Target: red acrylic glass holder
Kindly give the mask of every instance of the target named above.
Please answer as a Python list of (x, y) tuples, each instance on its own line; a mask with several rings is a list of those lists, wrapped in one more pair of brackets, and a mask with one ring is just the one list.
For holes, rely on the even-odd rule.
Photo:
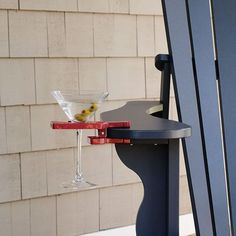
[(95, 145), (98, 144), (104, 144), (111, 143), (115, 144), (118, 143), (126, 143), (126, 144), (130, 143), (130, 139), (116, 139), (107, 137), (107, 129), (110, 128), (129, 128), (130, 126), (130, 122), (128, 121), (115, 121), (107, 122), (109, 121), (103, 122), (104, 121), (92, 122), (85, 122), (87, 123), (79, 122), (68, 122), (52, 121), (51, 124), (52, 129), (73, 129), (77, 130), (82, 129), (94, 129), (98, 130), (98, 136), (88, 136), (90, 143)]

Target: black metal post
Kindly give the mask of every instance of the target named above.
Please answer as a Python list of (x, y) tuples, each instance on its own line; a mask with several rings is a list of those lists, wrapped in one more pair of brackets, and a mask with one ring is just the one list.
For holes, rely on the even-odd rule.
[(160, 101), (163, 105), (162, 117), (168, 119), (169, 113), (169, 105), (170, 89), (170, 85), (171, 73), (170, 64), (169, 55), (164, 54), (160, 54), (156, 56), (155, 61), (155, 65), (157, 69), (161, 71), (161, 86), (160, 97)]

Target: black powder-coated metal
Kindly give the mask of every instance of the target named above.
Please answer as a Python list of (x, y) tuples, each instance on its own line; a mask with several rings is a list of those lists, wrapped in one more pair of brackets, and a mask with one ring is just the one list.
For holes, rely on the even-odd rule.
[(158, 54), (155, 58), (155, 66), (159, 71), (163, 71), (164, 67), (165, 64), (170, 62), (170, 58), (168, 54)]
[(227, 174), (231, 216), (232, 234), (236, 236), (236, 105), (235, 107), (236, 99), (236, 0), (230, 0), (224, 1), (218, 0), (212, 0), (215, 35), (216, 49), (219, 73), (219, 82), (223, 125), (225, 153), (226, 159)]
[(218, 101), (216, 73), (213, 48), (212, 32), (210, 10), (209, 1), (203, 0), (188, 0), (189, 25), (191, 37), (192, 54), (194, 59), (193, 64), (194, 65), (195, 79), (201, 125), (201, 132), (203, 143), (204, 154), (208, 170), (208, 187), (210, 194), (210, 199), (212, 206), (212, 213), (214, 228), (214, 235), (221, 236), (229, 236), (230, 234), (229, 219), (227, 205), (227, 197), (223, 155), (221, 134), (219, 106)]
[(206, 236), (210, 236), (214, 235), (211, 214), (211, 209), (208, 192), (207, 179), (200, 128), (197, 101), (192, 63), (192, 58), (188, 25), (186, 8), (187, 9), (185, 0), (162, 0), (163, 10), (166, 29), (169, 49), (172, 61), (172, 66), (171, 71), (173, 76), (173, 80), (176, 97), (177, 107), (179, 118), (179, 120), (188, 124), (192, 127), (192, 136), (183, 141), (184, 153), (191, 198), (195, 223), (196, 233), (197, 235)]
[(169, 145), (168, 152), (169, 150), (168, 157), (168, 236), (177, 235), (178, 235), (179, 231), (179, 217), (176, 216), (179, 214), (179, 140), (169, 140)]
[(144, 198), (138, 212), (136, 224), (136, 236), (152, 236), (156, 235), (165, 236), (175, 236), (179, 235), (179, 155), (178, 157), (179, 149), (179, 140), (171, 140), (169, 144), (153, 145), (139, 144), (141, 145), (116, 144), (116, 150), (122, 162), (129, 168), (138, 174), (142, 181), (144, 188)]
[(164, 62), (163, 69), (161, 75), (161, 88), (160, 101), (163, 105), (163, 110), (161, 114), (161, 117), (167, 119), (169, 118), (169, 107), (170, 89), (170, 82), (171, 76), (170, 65), (169, 61), (165, 63)]
[(137, 236), (150, 236), (154, 235), (167, 236), (179, 236), (179, 138), (188, 137), (191, 133), (191, 128), (184, 124), (151, 116), (145, 112), (151, 107), (158, 105), (158, 101), (139, 101), (137, 102), (128, 102), (125, 106), (115, 110), (107, 112), (101, 114), (101, 118), (106, 121), (131, 120), (131, 127), (127, 129), (117, 128), (111, 128), (107, 130), (107, 136), (111, 138), (127, 138), (131, 139), (132, 144), (116, 144), (116, 150), (119, 157), (126, 166), (136, 172), (141, 178), (144, 188), (144, 198), (138, 212), (136, 223), (136, 232)]
[(187, 125), (174, 121), (164, 119), (152, 116), (146, 113), (149, 108), (153, 106), (158, 105), (158, 101), (134, 101), (126, 103), (126, 105), (118, 109), (111, 111), (102, 113), (101, 116), (102, 120), (107, 121), (131, 121), (131, 128), (109, 128), (107, 131), (107, 138), (120, 138), (141, 140), (142, 139), (156, 140), (161, 139), (175, 139), (180, 138), (187, 137), (191, 135), (191, 128)]

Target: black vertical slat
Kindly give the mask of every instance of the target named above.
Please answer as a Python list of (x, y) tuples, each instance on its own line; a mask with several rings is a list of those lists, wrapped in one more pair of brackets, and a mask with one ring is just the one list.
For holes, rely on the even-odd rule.
[(229, 220), (227, 202), (226, 183), (225, 179), (224, 162), (222, 146), (220, 122), (220, 118), (217, 89), (216, 72), (214, 57), (211, 22), (209, 0), (188, 0), (189, 25), (191, 36), (191, 40), (192, 52), (194, 60), (195, 70), (195, 79), (198, 96), (198, 101), (200, 113), (201, 127), (204, 148), (203, 148), (208, 170), (208, 185), (210, 193), (212, 211), (215, 235), (220, 236), (226, 236), (230, 235)]
[(233, 235), (236, 235), (236, 0), (230, 0), (224, 1), (220, 0), (212, 0), (215, 34), (215, 39), (219, 73), (219, 80), (221, 100), (224, 136), (224, 140), (226, 161), (228, 180), (229, 197), (230, 205), (231, 219), (233, 230)]
[(196, 231), (197, 235), (206, 236), (213, 236), (213, 228), (211, 214), (211, 210), (209, 200), (205, 167), (202, 144), (199, 121), (197, 102), (192, 64), (192, 59), (188, 25), (185, 0), (162, 0), (163, 9), (167, 34), (169, 51), (172, 58), (172, 67), (173, 79), (176, 97), (177, 107), (180, 121), (189, 124), (192, 128), (192, 136), (183, 141), (184, 147), (186, 165), (193, 211)]

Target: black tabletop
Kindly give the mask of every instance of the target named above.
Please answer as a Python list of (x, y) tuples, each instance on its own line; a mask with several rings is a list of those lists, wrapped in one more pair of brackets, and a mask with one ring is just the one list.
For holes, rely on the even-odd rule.
[(124, 106), (115, 110), (110, 111), (102, 113), (101, 117), (103, 121), (131, 121), (131, 128), (108, 128), (108, 137), (113, 138), (142, 139), (140, 140), (149, 139), (153, 140), (158, 139), (174, 139), (187, 137), (191, 135), (191, 130), (190, 126), (182, 123), (153, 116), (148, 114), (148, 110), (154, 110), (150, 107), (157, 106), (156, 109), (162, 105), (157, 101), (131, 101)]

